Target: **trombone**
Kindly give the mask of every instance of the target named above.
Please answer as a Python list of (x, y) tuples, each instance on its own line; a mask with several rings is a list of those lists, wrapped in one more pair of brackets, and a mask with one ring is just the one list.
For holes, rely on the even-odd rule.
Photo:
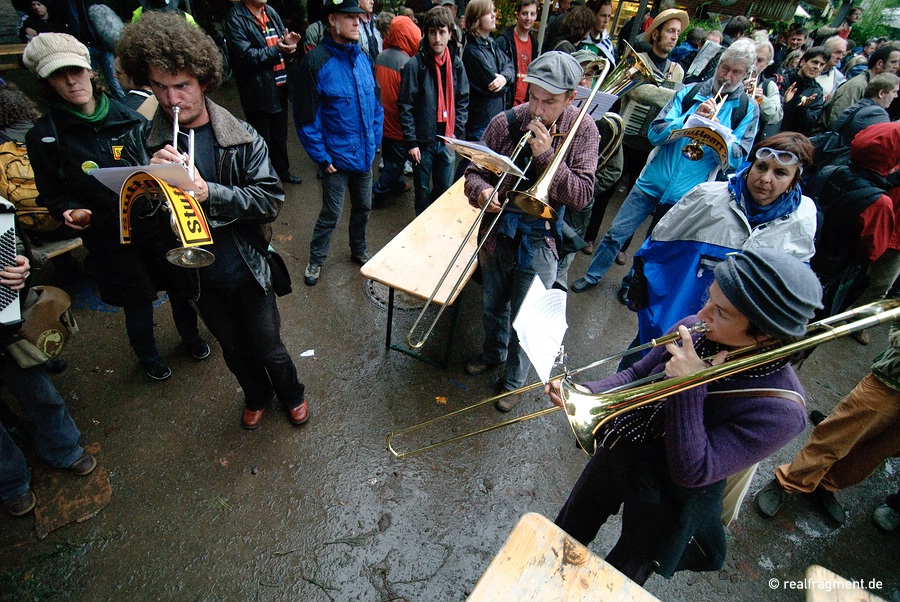
[[(545, 219), (554, 219), (556, 212), (549, 204), (549, 186), (564, 157), (573, 135), (587, 112), (597, 91), (620, 96), (624, 94), (633, 87), (646, 81), (655, 81), (652, 66), (646, 58), (641, 56), (626, 42), (627, 49), (616, 68), (610, 73), (608, 61), (602, 60), (603, 69), (599, 75), (587, 75), (595, 80), (590, 94), (568, 132), (565, 139), (548, 167), (536, 183), (528, 191), (520, 192), (515, 190), (518, 181), (510, 188), (500, 209), (486, 230), (484, 236), (448, 294), (449, 299), (459, 289), (466, 275), (474, 264), (484, 241), (496, 225), (510, 201), (525, 213)], [(446, 304), (441, 306), (427, 330), (416, 340), (415, 335), (421, 321), (486, 212), (487, 208), (494, 199), (493, 195), (485, 204), (469, 229), (409, 331), (407, 335), (407, 344), (411, 349), (418, 350), (424, 345), (446, 308)], [(533, 135), (530, 131), (525, 133), (516, 146), (510, 159), (513, 163)], [(482, 156), (470, 156), (471, 160), (480, 166), (500, 174), (497, 166), (480, 163)], [(502, 170), (502, 174), (492, 193), (496, 195), (509, 171)], [(589, 63), (589, 68), (597, 68), (599, 61)], [(530, 160), (524, 171), (530, 166)]]
[[(680, 339), (677, 331), (578, 368), (563, 372), (551, 378), (548, 382), (562, 380), (561, 391), (568, 420), (579, 445), (590, 456), (595, 452), (595, 436), (609, 420), (628, 411), (711, 381), (738, 373), (861, 330), (900, 319), (900, 299), (890, 299), (872, 303), (840, 313), (808, 325), (806, 337), (794, 342), (770, 341), (733, 350), (722, 364), (688, 376), (657, 382), (665, 377), (664, 372), (654, 374), (619, 388), (596, 394), (588, 394), (577, 390), (571, 379), (577, 374), (633, 353), (661, 346)], [(507, 420), (406, 451), (398, 451), (395, 446), (395, 439), (451, 419), (508, 396), (519, 394), (544, 386), (543, 382), (537, 381), (517, 389), (490, 397), (450, 413), (411, 426), (387, 435), (386, 447), (396, 458), (407, 458), (513, 424), (531, 420), (563, 409), (555, 405), (529, 414)], [(706, 331), (702, 322), (690, 328), (697, 333)], [(849, 322), (841, 326), (833, 325)]]

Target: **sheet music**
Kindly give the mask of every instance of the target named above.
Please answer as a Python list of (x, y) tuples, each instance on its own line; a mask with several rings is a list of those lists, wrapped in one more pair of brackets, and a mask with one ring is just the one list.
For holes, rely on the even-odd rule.
[(685, 120), (684, 129), (699, 127), (704, 127), (713, 130), (719, 134), (729, 148), (733, 145), (736, 140), (731, 129), (717, 121), (714, 121), (696, 114), (692, 114)]
[(699, 75), (715, 57), (722, 48), (720, 44), (707, 40), (701, 48), (688, 70), (685, 76), (695, 75)]
[[(437, 137), (443, 140), (457, 152), (478, 165), (492, 171), (497, 172), (491, 165), (495, 165), (498, 169), (502, 166), (501, 171), (508, 171), (513, 177), (525, 178), (524, 172), (507, 157), (496, 152), (484, 145), (473, 142), (438, 135)], [(486, 165), (481, 162), (488, 163)]]
[[(618, 98), (614, 95), (598, 91), (595, 95), (588, 110), (588, 114), (594, 121), (601, 119), (606, 112), (607, 112)], [(576, 96), (573, 105), (580, 111), (585, 102), (590, 94), (591, 89), (583, 86), (578, 86)]]
[(513, 324), (518, 336), (520, 345), (529, 358), (542, 382), (547, 383), (560, 351), (567, 327), (566, 316), (566, 292), (556, 289), (546, 289), (536, 274)]
[(194, 184), (185, 167), (177, 163), (167, 164), (138, 166), (132, 167), (116, 167), (95, 169), (89, 173), (119, 196), (123, 183), (136, 171), (145, 171), (165, 181), (172, 186), (187, 191), (193, 191)]

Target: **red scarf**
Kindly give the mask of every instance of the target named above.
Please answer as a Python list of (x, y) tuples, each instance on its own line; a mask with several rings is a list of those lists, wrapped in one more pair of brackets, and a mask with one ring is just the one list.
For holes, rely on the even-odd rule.
[[(449, 49), (446, 47), (441, 57), (433, 56), (436, 70), (437, 92), (437, 123), (445, 123), (445, 135), (448, 137), (453, 137), (455, 124), (454, 93), (454, 88), (452, 70), (452, 61), (450, 55)], [(439, 71), (440, 67), (444, 67), (444, 75), (442, 79)]]
[[(258, 15), (248, 6), (248, 9), (254, 17), (256, 21), (260, 26), (267, 45), (267, 47), (275, 47), (280, 39), (274, 27), (268, 17), (263, 6), (260, 16)], [(286, 69), (285, 62), (279, 53), (279, 62), (274, 65), (273, 69), (276, 87), (284, 86), (287, 82)]]

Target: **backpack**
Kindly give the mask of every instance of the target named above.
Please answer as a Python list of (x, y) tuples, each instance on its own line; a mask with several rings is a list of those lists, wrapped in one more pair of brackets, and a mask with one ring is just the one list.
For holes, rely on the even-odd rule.
[(32, 232), (47, 232), (54, 231), (60, 227), (61, 223), (50, 215), (48, 209), (37, 205), (38, 190), (35, 183), (34, 174), (25, 145), (11, 140), (0, 144), (0, 194), (15, 205), (17, 222), (24, 230)]

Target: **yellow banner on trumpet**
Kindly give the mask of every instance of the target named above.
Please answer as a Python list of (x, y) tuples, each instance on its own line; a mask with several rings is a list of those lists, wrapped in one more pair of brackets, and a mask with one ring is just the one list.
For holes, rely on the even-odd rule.
[(717, 132), (711, 129), (704, 127), (692, 127), (673, 131), (669, 138), (671, 140), (683, 137), (689, 138), (702, 146), (706, 146), (712, 149), (718, 156), (721, 168), (724, 172), (729, 169), (728, 145), (723, 137)]
[(202, 209), (197, 201), (182, 189), (170, 185), (166, 182), (144, 171), (139, 170), (129, 176), (123, 184), (120, 194), (120, 243), (125, 244), (131, 243), (131, 211), (136, 201), (145, 198), (153, 204), (165, 202), (173, 217), (173, 227), (180, 239), (183, 247), (191, 247), (212, 244), (211, 231)]

